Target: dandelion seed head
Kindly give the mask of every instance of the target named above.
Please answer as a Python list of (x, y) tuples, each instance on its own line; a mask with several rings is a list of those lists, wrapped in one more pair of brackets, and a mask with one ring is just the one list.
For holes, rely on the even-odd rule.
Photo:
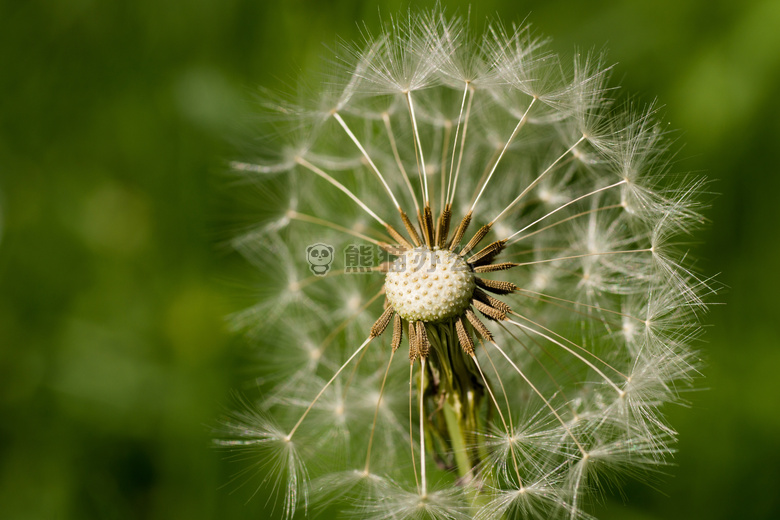
[(386, 276), (385, 289), (388, 301), (403, 319), (413, 321), (434, 322), (460, 315), (468, 306), (475, 288), (474, 274), (463, 259), (457, 254), (444, 250), (419, 248), (408, 252), (396, 260)]
[[(713, 281), (697, 273), (684, 242), (700, 225), (702, 179), (672, 173), (671, 141), (655, 106), (618, 103), (604, 54), (582, 51), (561, 58), (526, 24), (489, 23), (483, 35), (474, 31), (470, 21), (437, 9), (391, 18), (377, 34), (365, 28), (361, 44), (340, 46), (335, 71), (292, 101), (268, 94), (257, 147), (231, 166), (263, 196), (261, 222), (232, 243), (258, 271), (253, 287), (258, 303), (233, 317), (232, 324), (257, 345), (258, 394), (224, 422), (222, 445), (259, 458), (250, 468), (281, 502), (280, 516), (289, 518), (312, 497), (319, 506), (342, 506), (354, 517), (379, 520), (424, 519), (586, 519), (590, 497), (628, 477), (646, 481), (666, 465), (677, 437), (664, 412), (692, 384), (700, 362), (692, 347), (701, 336), (706, 297), (714, 292)], [(318, 242), (333, 247), (333, 265), (313, 272), (302, 249)], [(377, 253), (355, 273), (348, 256), (367, 247)]]

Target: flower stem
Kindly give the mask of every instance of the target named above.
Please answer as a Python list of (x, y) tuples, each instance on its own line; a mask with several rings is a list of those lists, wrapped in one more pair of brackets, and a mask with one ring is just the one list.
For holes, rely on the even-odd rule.
[(451, 395), (449, 399), (445, 400), (443, 407), (444, 415), (451, 444), (458, 470), (458, 476), (466, 482), (470, 481), (472, 477), (472, 465), (466, 447), (466, 442), (461, 422), (462, 407), (456, 395)]

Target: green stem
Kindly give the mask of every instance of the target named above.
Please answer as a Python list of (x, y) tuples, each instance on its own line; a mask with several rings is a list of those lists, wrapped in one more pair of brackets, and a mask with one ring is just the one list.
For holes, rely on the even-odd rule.
[[(455, 458), (458, 469), (458, 475), (466, 481), (470, 479), (472, 471), (471, 462), (466, 447), (465, 435), (461, 426), (460, 415), (451, 402), (457, 400), (457, 397), (453, 395), (444, 402), (443, 410), (448, 432), (450, 436), (451, 445)], [(456, 407), (461, 408), (462, 414), (462, 408), (458, 402)]]
[[(489, 483), (481, 489), (475, 480), (474, 467), (476, 461), (488, 459), (488, 453), (480, 438), (474, 438), (471, 432), (482, 431), (488, 418), (481, 415), (483, 391), (481, 377), (469, 357), (464, 354), (457, 339), (453, 322), (428, 327), (428, 335), (432, 350), (428, 369), (438, 383), (431, 387), (432, 392), (429, 397), (436, 403), (440, 403), (438, 429), (434, 427), (434, 423), (428, 422), (426, 430), (438, 437), (447, 437), (443, 444), (451, 450), (460, 480), (470, 499), (473, 514), (490, 501)], [(476, 443), (476, 450), (472, 447)]]

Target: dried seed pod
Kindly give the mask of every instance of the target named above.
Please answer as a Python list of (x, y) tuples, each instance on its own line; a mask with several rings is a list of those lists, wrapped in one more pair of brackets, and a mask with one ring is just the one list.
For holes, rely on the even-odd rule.
[(470, 335), (466, 329), (461, 318), (456, 319), (456, 331), (459, 342), (464, 352), (469, 356), (474, 355), (474, 343)]
[(481, 288), (499, 295), (510, 294), (518, 289), (516, 285), (507, 281), (493, 280), (476, 277), (475, 280), (476, 285)]

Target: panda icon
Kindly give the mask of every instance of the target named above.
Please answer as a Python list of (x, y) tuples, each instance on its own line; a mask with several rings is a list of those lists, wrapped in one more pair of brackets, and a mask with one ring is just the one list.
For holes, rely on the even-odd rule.
[(333, 258), (334, 248), (328, 244), (318, 243), (307, 247), (306, 251), (307, 259), (311, 271), (314, 275), (323, 276), (327, 274), (330, 269)]

